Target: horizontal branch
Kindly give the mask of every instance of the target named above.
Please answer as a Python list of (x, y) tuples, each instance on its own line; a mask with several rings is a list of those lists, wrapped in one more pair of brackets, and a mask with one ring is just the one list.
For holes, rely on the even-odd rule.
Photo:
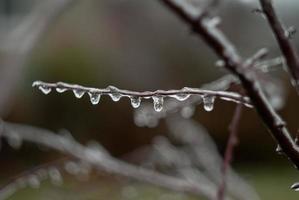
[(284, 56), (285, 57), (288, 68), (289, 71), (292, 78), (292, 82), (295, 87), (299, 93), (299, 56), (294, 46), (290, 41), (288, 34), (286, 34), (287, 31), (283, 26), (281, 22), (276, 14), (275, 10), (272, 4), (272, 0), (260, 0), (260, 3), (262, 7), (263, 12), (265, 15), (273, 32), (275, 37)]
[(74, 139), (67, 136), (56, 134), (48, 130), (43, 129), (30, 126), (11, 123), (0, 121), (0, 126), (1, 132), (0, 136), (9, 139), (13, 137), (47, 147), (78, 159), (89, 164), (98, 170), (106, 172), (106, 173), (124, 177), (151, 184), (178, 192), (184, 192), (199, 196), (204, 196), (209, 199), (215, 199), (215, 190), (204, 185), (199, 185), (192, 181), (181, 178), (169, 176), (161, 173), (136, 166), (114, 158), (109, 155), (100, 149), (90, 148), (84, 146), (75, 141)]
[(154, 103), (154, 107), (157, 112), (161, 111), (163, 107), (164, 98), (167, 97), (174, 98), (180, 101), (184, 101), (188, 99), (191, 95), (199, 95), (202, 99), (204, 103), (206, 110), (209, 111), (212, 109), (215, 98), (218, 97), (224, 100), (233, 101), (237, 103), (241, 103), (251, 108), (251, 104), (249, 98), (234, 92), (208, 90), (202, 89), (185, 87), (180, 90), (162, 90), (139, 92), (127, 90), (119, 89), (113, 86), (108, 86), (107, 88), (103, 89), (94, 88), (60, 82), (54, 83), (48, 83), (40, 81), (35, 81), (32, 86), (37, 88), (41, 90), (44, 94), (50, 93), (52, 89), (56, 89), (56, 91), (60, 93), (68, 91), (68, 90), (72, 91), (77, 98), (81, 98), (86, 92), (89, 96), (92, 104), (98, 104), (100, 99), (101, 95), (109, 95), (113, 101), (119, 101), (121, 97), (129, 97), (131, 101), (132, 106), (135, 108), (139, 107), (141, 102), (141, 98), (147, 99), (152, 98)]

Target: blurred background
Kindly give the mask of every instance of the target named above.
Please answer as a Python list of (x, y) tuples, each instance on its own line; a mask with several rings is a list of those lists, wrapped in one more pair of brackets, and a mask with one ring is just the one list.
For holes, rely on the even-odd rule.
[[(162, 89), (178, 89), (186, 86), (197, 87), (216, 79), (227, 73), (223, 68), (214, 66), (217, 59), (211, 50), (200, 40), (192, 34), (191, 30), (158, 1), (116, 0), (89, 0), (68, 2), (66, 7), (51, 20), (43, 20), (52, 12), (50, 7), (45, 7), (28, 30), (19, 26), (35, 12), (35, 8), (46, 1), (28, 0), (0, 0), (0, 116), (3, 120), (42, 127), (58, 132), (66, 128), (80, 143), (85, 144), (92, 140), (98, 141), (114, 156), (122, 158), (134, 150), (152, 143), (152, 139), (158, 135), (165, 135), (167, 131), (163, 118), (156, 128), (137, 127), (134, 123), (134, 111), (128, 99), (122, 99), (116, 103), (107, 97), (103, 97), (98, 105), (93, 106), (86, 95), (78, 101), (71, 93), (59, 94), (53, 92), (46, 96), (30, 86), (34, 80), (52, 82), (60, 81), (101, 88), (111, 85), (125, 89), (140, 91)], [(276, 144), (253, 109), (245, 108), (241, 119), (239, 135), (240, 142), (235, 152), (233, 167), (255, 188), (262, 199), (298, 199), (298, 194), (288, 188), (299, 179), (298, 173), (284, 156), (280, 156), (275, 153)], [(82, 181), (69, 177), (64, 187), (57, 187), (45, 182), (39, 190), (33, 189), (21, 190), (10, 198), (13, 199), (47, 199), (126, 199), (121, 195), (134, 192), (135, 196), (129, 195), (128, 199), (148, 199), (167, 198), (172, 199), (171, 192), (141, 185), (137, 191), (129, 187), (137, 183), (133, 181), (129, 182), (102, 175), (97, 178)], [(252, 11), (258, 7), (258, 1), (227, 0), (221, 2), (218, 13), (222, 20), (220, 27), (234, 43), (244, 58), (248, 57), (264, 46), (270, 50), (270, 58), (281, 55), (267, 23), (261, 15)], [(26, 143), (18, 150), (13, 149), (3, 140), (0, 157), (0, 181), (5, 184), (10, 177), (39, 164), (49, 162), (63, 156), (58, 153), (41, 149), (35, 145)], [(223, 154), (228, 134), (228, 127), (235, 107), (234, 103), (217, 100), (213, 112), (206, 112), (200, 104), (196, 109), (193, 119), (205, 126)], [(279, 111), (288, 125), (289, 131), (296, 134), (298, 127), (298, 114), (299, 110), (298, 97), (289, 82), (285, 71), (279, 67), (269, 73), (283, 87), (284, 105)], [(295, 0), (277, 1), (275, 5), (286, 26), (299, 27), (299, 2)], [(299, 42), (298, 33), (291, 39), (298, 46)], [(74, 196), (73, 191), (80, 191), (80, 195)], [(57, 196), (57, 190), (64, 195)]]

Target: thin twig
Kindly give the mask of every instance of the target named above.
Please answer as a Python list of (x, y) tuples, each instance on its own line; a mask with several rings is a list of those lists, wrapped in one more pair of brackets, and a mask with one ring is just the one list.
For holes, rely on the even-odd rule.
[[(223, 164), (223, 160), (218, 150), (216, 145), (208, 132), (201, 124), (194, 120), (190, 119), (185, 119), (177, 115), (166, 118), (166, 123), (169, 130), (170, 137), (173, 141), (174, 144), (178, 144), (177, 148), (184, 152), (186, 155), (182, 157), (181, 154), (177, 154), (179, 164), (183, 162), (182, 159), (183, 158), (190, 158), (190, 162), (200, 170), (204, 171), (204, 174), (216, 184), (217, 186), (221, 184), (222, 178), (221, 165)], [(257, 194), (251, 186), (239, 175), (229, 166), (228, 167), (226, 174), (227, 192), (230, 197), (231, 195), (233, 199), (252, 200), (258, 200), (259, 198)], [(218, 186), (215, 192), (217, 193)]]
[(187, 99), (191, 95), (199, 95), (204, 98), (206, 96), (220, 97), (221, 99), (234, 101), (238, 103), (242, 103), (247, 106), (251, 108), (251, 104), (248, 97), (239, 94), (234, 92), (220, 91), (207, 90), (203, 89), (186, 87), (180, 90), (164, 90), (148, 91), (140, 92), (127, 90), (119, 89), (113, 86), (109, 86), (106, 88), (102, 89), (86, 87), (74, 84), (70, 84), (61, 82), (55, 83), (48, 83), (40, 81), (36, 81), (33, 83), (33, 87), (36, 87), (42, 90), (50, 91), (51, 89), (55, 89), (59, 92), (64, 92), (70, 90), (75, 93), (80, 91), (83, 96), (84, 93), (104, 95), (109, 95), (113, 97), (113, 95), (118, 96), (118, 98), (113, 100), (119, 100), (119, 98), (124, 96), (129, 97), (141, 98), (164, 97), (172, 97), (182, 101)]
[(262, 90), (254, 74), (244, 66), (244, 64), (240, 56), (233, 45), (223, 34), (218, 28), (209, 23), (211, 19), (204, 17), (202, 17), (200, 12), (195, 12), (195, 10), (183, 0), (159, 0), (168, 7), (184, 21), (191, 26), (195, 33), (202, 37), (205, 41), (225, 63), (225, 67), (240, 79), (240, 81), (250, 98), (261, 118), (283, 150), (284, 152), (294, 164), (299, 168), (299, 149), (287, 129), (285, 123), (276, 112), (270, 104)]
[(221, 170), (222, 174), (222, 180), (219, 187), (218, 194), (218, 200), (223, 200), (225, 196), (226, 184), (226, 179), (228, 170), (230, 165), (233, 158), (234, 148), (237, 145), (238, 141), (237, 135), (238, 133), (238, 127), (241, 116), (242, 107), (239, 103), (239, 105), (237, 105), (233, 118), (229, 127), (229, 131), (230, 133), (227, 144), (225, 152), (224, 157), (222, 168)]
[(260, 0), (260, 3), (262, 7), (263, 12), (265, 15), (273, 32), (283, 54), (286, 60), (289, 72), (292, 78), (292, 82), (298, 93), (299, 93), (299, 57), (298, 53), (288, 37), (288, 34), (286, 34), (286, 30), (283, 26), (280, 20), (276, 14), (275, 10), (272, 4), (272, 0)]

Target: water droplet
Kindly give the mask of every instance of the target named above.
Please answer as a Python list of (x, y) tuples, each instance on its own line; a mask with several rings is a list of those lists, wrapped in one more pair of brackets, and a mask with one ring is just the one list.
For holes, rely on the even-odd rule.
[(204, 109), (207, 111), (212, 111), (214, 107), (215, 97), (216, 96), (209, 95), (205, 95), (204, 97), (203, 95), (203, 99)]
[(90, 95), (90, 100), (93, 105), (95, 105), (99, 103), (101, 96), (102, 95), (98, 92), (94, 91), (89, 91), (91, 92), (88, 92), (89, 97)]
[(80, 172), (80, 168), (79, 168), (78, 164), (72, 161), (68, 162), (65, 164), (65, 170), (70, 174), (76, 175)]
[(281, 147), (279, 146), (281, 145), (277, 145), (276, 150), (275, 150), (278, 154), (282, 155), (283, 153), (283, 151)]
[(62, 93), (66, 91), (67, 91), (67, 87), (66, 89), (64, 85), (63, 84), (63, 83), (59, 82), (58, 84), (57, 82), (56, 90), (58, 93)]
[(159, 112), (163, 109), (163, 105), (164, 99), (162, 96), (153, 96), (152, 99), (153, 99), (154, 107), (155, 111)]
[(297, 183), (299, 182), (295, 183), (291, 186), (291, 190), (292, 189), (296, 191), (299, 191), (299, 183)]
[(50, 93), (52, 89), (50, 89), (52, 88), (45, 85), (41, 85), (37, 87), (39, 88), (38, 89), (44, 93), (46, 95)]
[(51, 182), (56, 185), (60, 185), (64, 182), (63, 181), (60, 171), (57, 168), (53, 167), (49, 169), (48, 172)]
[(109, 95), (113, 101), (117, 102), (118, 101), (119, 101), (122, 96), (123, 95), (119, 93), (119, 89), (113, 86), (108, 86), (109, 91), (110, 89), (110, 93)]
[(218, 60), (217, 62), (216, 60), (215, 66), (218, 67), (224, 67), (225, 66), (225, 62), (222, 60)]
[(76, 98), (81, 98), (85, 93), (86, 92), (82, 89), (74, 89), (73, 92)]
[(191, 95), (189, 94), (179, 93), (181, 94), (170, 95), (170, 97), (172, 97), (180, 101), (183, 101), (189, 98)]
[(133, 108), (138, 108), (140, 106), (141, 102), (141, 98), (137, 96), (130, 96), (131, 104)]
[(11, 132), (7, 139), (8, 144), (13, 148), (18, 149), (21, 147), (22, 143), (22, 138), (17, 134), (13, 132)]
[(28, 180), (28, 185), (33, 188), (39, 188), (40, 184), (40, 182), (39, 178), (35, 175), (31, 175), (30, 177), (29, 175), (27, 182)]

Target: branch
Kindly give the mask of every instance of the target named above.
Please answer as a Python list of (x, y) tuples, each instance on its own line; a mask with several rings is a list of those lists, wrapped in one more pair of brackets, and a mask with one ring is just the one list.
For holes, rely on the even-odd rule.
[(22, 173), (17, 176), (12, 178), (8, 183), (3, 184), (0, 188), (0, 199), (2, 200), (10, 198), (11, 196), (19, 190), (24, 188), (25, 187), (29, 186), (35, 188), (39, 187), (41, 181), (43, 181), (47, 179), (50, 179), (53, 184), (59, 185), (63, 182), (62, 177), (59, 168), (62, 161), (66, 161), (67, 159), (68, 158), (64, 158), (55, 161), (39, 165)]
[(233, 101), (237, 103), (241, 103), (251, 108), (251, 104), (248, 97), (245, 97), (237, 93), (232, 92), (220, 91), (216, 91), (193, 88), (186, 87), (180, 90), (162, 90), (139, 92), (120, 89), (113, 86), (109, 86), (104, 89), (93, 88), (77, 85), (60, 82), (56, 83), (47, 83), (40, 81), (35, 81), (32, 86), (37, 88), (41, 90), (44, 94), (48, 94), (53, 89), (60, 93), (71, 90), (77, 98), (81, 98), (85, 93), (88, 93), (92, 104), (98, 104), (101, 97), (101, 95), (109, 95), (113, 101), (119, 101), (121, 97), (129, 97), (131, 101), (132, 107), (136, 108), (140, 106), (142, 98), (149, 99), (147, 98), (152, 98), (154, 103), (154, 107), (157, 112), (161, 111), (163, 107), (164, 98), (169, 97), (174, 98), (180, 101), (184, 101), (192, 95), (198, 95), (203, 99), (205, 110), (209, 111), (213, 109), (213, 105), (216, 97), (219, 97), (224, 100)]
[(221, 170), (222, 174), (222, 181), (219, 187), (218, 194), (218, 200), (223, 200), (225, 196), (226, 184), (226, 179), (228, 170), (231, 162), (233, 158), (234, 147), (237, 145), (238, 141), (237, 135), (238, 133), (238, 127), (241, 115), (242, 107), (241, 105), (237, 105), (232, 121), (229, 127), (229, 131), (230, 133), (225, 152), (222, 168)]
[(288, 66), (288, 70), (292, 78), (292, 82), (294, 86), (297, 90), (298, 93), (299, 91), (299, 56), (294, 46), (290, 41), (288, 35), (286, 31), (281, 22), (276, 14), (272, 4), (272, 0), (260, 0), (260, 3), (262, 7), (263, 12), (265, 15), (273, 32), (282, 52), (286, 60), (287, 66)]
[[(216, 185), (220, 185), (222, 180), (221, 169), (221, 165), (223, 164), (223, 160), (219, 153), (216, 145), (208, 132), (201, 124), (194, 120), (190, 119), (184, 119), (178, 116), (173, 116), (166, 118), (166, 124), (169, 130), (169, 135), (173, 142), (173, 144), (177, 144), (177, 148), (184, 152), (185, 156), (182, 157), (181, 154), (177, 154), (179, 164), (182, 164), (185, 159), (189, 158), (193, 166), (197, 167), (197, 169), (203, 171), (210, 180)], [(226, 179), (228, 195), (232, 196), (233, 199), (252, 200), (256, 200), (260, 199), (257, 194), (251, 186), (244, 180), (229, 166), (228, 166)], [(217, 188), (215, 192), (217, 194)]]
[(285, 123), (275, 111), (266, 98), (261, 88), (254, 75), (251, 71), (244, 67), (245, 66), (240, 56), (234, 47), (217, 27), (210, 23), (211, 19), (202, 16), (200, 12), (195, 10), (195, 9), (183, 0), (159, 0), (168, 7), (184, 21), (191, 26), (195, 33), (202, 37), (203, 39), (225, 63), (225, 67), (232, 73), (238, 77), (244, 88), (249, 96), (259, 115), (274, 137), (281, 147), (284, 152), (294, 164), (299, 168), (299, 149), (290, 135), (285, 125)]
[(13, 135), (29, 142), (44, 146), (68, 155), (87, 163), (94, 167), (96, 169), (107, 173), (129, 178), (155, 185), (178, 192), (184, 192), (199, 196), (204, 196), (212, 200), (214, 197), (215, 191), (204, 185), (198, 185), (194, 182), (181, 178), (169, 176), (158, 172), (135, 166), (114, 158), (101, 149), (97, 149), (85, 147), (69, 137), (59, 135), (47, 130), (30, 126), (15, 124), (1, 121), (0, 124), (1, 132), (0, 136), (8, 139)]
[[(165, 102), (162, 112), (155, 112), (152, 108), (152, 106), (144, 105), (138, 109), (135, 110), (134, 117), (135, 124), (142, 127), (145, 126), (149, 127), (153, 127), (158, 124), (159, 119), (164, 118), (169, 115), (177, 112), (181, 112), (182, 116), (186, 118), (190, 118), (193, 114), (193, 112), (198, 104), (201, 104), (203, 99), (199, 96), (194, 95), (184, 101), (169, 101)], [(233, 75), (229, 74), (209, 83), (204, 84), (199, 88), (204, 90), (223, 91), (227, 90), (232, 84), (238, 84), (238, 79), (233, 76)]]

